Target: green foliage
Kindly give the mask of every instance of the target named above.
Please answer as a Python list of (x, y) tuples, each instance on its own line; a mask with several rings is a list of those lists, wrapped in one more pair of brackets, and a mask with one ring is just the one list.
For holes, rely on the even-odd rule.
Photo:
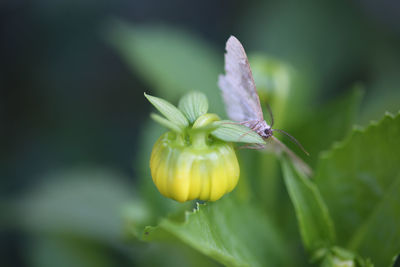
[(322, 248), (327, 248), (334, 244), (335, 238), (334, 228), (327, 208), (317, 187), (307, 178), (296, 172), (288, 159), (282, 160), (283, 175), (290, 197), (295, 208), (297, 218), (304, 245), (309, 251), (315, 251)]
[(373, 263), (377, 266), (389, 266), (394, 256), (400, 252), (400, 230), (399, 173), (400, 127), (400, 115), (393, 116), (388, 114), (378, 123), (374, 123), (363, 130), (355, 129), (350, 137), (323, 155), (317, 169), (316, 176), (316, 181), (327, 204), (337, 229), (338, 243), (360, 253), (364, 257), (371, 258)]
[(290, 266), (291, 259), (284, 256), (286, 253), (284, 244), (277, 230), (268, 219), (257, 207), (241, 204), (235, 201), (229, 195), (217, 202), (199, 205), (191, 212), (185, 212), (183, 221), (175, 220), (170, 218), (161, 220), (157, 227), (148, 227), (145, 229), (144, 238), (150, 241), (168, 238), (167, 233), (176, 237), (183, 242), (225, 265), (230, 266)]
[[(47, 186), (40, 187), (19, 204), (18, 220), (23, 228), (32, 235), (33, 266), (54, 266), (61, 262), (66, 266), (126, 266), (131, 264), (142, 266), (309, 266), (311, 262), (322, 267), (343, 266), (371, 267), (394, 266), (394, 257), (400, 253), (400, 156), (400, 115), (393, 116), (388, 114), (378, 123), (373, 123), (364, 129), (352, 129), (357, 119), (363, 93), (358, 87), (321, 105), (313, 104), (317, 97), (316, 86), (322, 84), (318, 75), (330, 73), (338, 55), (342, 59), (346, 56), (338, 53), (330, 55), (326, 69), (318, 72), (318, 62), (325, 62), (326, 50), (325, 46), (314, 55), (314, 44), (301, 44), (300, 48), (285, 40), (286, 47), (272, 43), (272, 50), (284, 58), (291, 54), (297, 54), (293, 66), (303, 66), (297, 69), (279, 59), (260, 54), (250, 60), (257, 84), (260, 83), (260, 98), (270, 100), (279, 120), (278, 125), (284, 125), (311, 153), (311, 158), (306, 159), (316, 170), (311, 180), (295, 169), (287, 156), (278, 158), (272, 153), (250, 150), (239, 152), (241, 175), (238, 187), (233, 192), (214, 203), (177, 203), (160, 195), (153, 184), (148, 167), (151, 147), (164, 130), (152, 121), (145, 122), (138, 141), (139, 149), (134, 167), (139, 179), (136, 188), (120, 175), (111, 171), (78, 170), (74, 172), (59, 173), (43, 178), (49, 181)], [(159, 96), (175, 103), (182, 96), (177, 108), (161, 98), (144, 95), (164, 116), (153, 114), (151, 118), (175, 132), (194, 125), (196, 119), (208, 112), (208, 97), (211, 110), (223, 118), (224, 111), (216, 81), (218, 74), (223, 72), (223, 48), (219, 53), (203, 40), (185, 31), (163, 26), (131, 26), (116, 22), (108, 33), (108, 39), (140, 78)], [(212, 122), (211, 135), (224, 141), (259, 144), (265, 144), (261, 137), (243, 126), (230, 121)], [(295, 27), (286, 24), (277, 26), (261, 42), (273, 40), (273, 35), (288, 36), (296, 41)], [(282, 7), (285, 16), (303, 15), (286, 9), (295, 4)], [(385, 99), (397, 104), (395, 94), (387, 93)], [(317, 32), (321, 25), (301, 25)], [(115, 254), (121, 255), (122, 260), (115, 261)], [(282, 35), (280, 28), (289, 34)], [(307, 62), (311, 54), (311, 64)]]
[[(291, 162), (284, 156), (281, 160), (284, 184), (281, 179), (276, 157), (255, 151), (243, 151), (240, 158), (242, 172), (241, 180), (234, 193), (215, 203), (201, 205), (192, 212), (187, 211), (187, 206), (168, 209), (177, 216), (166, 217), (164, 212), (154, 210), (154, 218), (161, 219), (145, 229), (144, 241), (180, 242), (224, 265), (235, 266), (292, 266), (295, 262), (297, 266), (308, 266), (307, 257), (324, 266), (390, 266), (399, 250), (398, 243), (398, 201), (398, 174), (396, 167), (399, 162), (398, 152), (398, 119), (388, 116), (380, 123), (369, 127), (364, 131), (354, 130), (340, 147), (334, 147), (320, 156), (320, 152), (349, 135), (357, 117), (363, 92), (357, 85), (353, 90), (327, 103), (313, 107), (319, 112), (311, 112), (310, 106), (287, 120), (291, 133), (302, 142), (312, 155), (308, 160), (316, 169), (315, 179), (309, 179), (294, 169)], [(217, 122), (223, 126), (212, 134), (224, 134), (223, 130), (228, 127), (236, 130), (230, 132), (234, 141), (239, 137), (245, 139), (246, 135), (240, 125), (222, 122)], [(293, 102), (282, 99), (275, 103), (277, 109), (299, 110), (309, 99)], [(308, 256), (299, 251), (295, 232), (297, 226)], [(153, 190), (147, 197), (159, 200), (158, 205), (167, 202)], [(149, 174), (142, 177), (148, 189), (152, 189)], [(291, 81), (288, 91), (298, 90), (299, 83)], [(268, 71), (267, 62), (262, 61), (262, 71), (254, 70), (259, 74)], [(145, 143), (152, 144), (155, 138), (146, 134)], [(271, 89), (266, 83), (266, 91)], [(227, 136), (220, 139), (230, 140)], [(293, 97), (296, 92), (286, 97)], [(291, 257), (286, 256), (289, 252)]]
[(28, 255), (30, 263), (35, 266), (117, 266), (120, 260), (112, 255), (119, 254), (121, 258), (126, 260), (130, 257), (121, 245), (123, 220), (121, 214), (130, 203), (135, 203), (135, 207), (130, 211), (136, 218), (137, 222), (147, 221), (149, 216), (149, 210), (146, 205), (131, 189), (132, 185), (126, 182), (127, 178), (115, 171), (96, 167), (89, 168), (77, 168), (72, 170), (53, 172), (43, 177), (43, 183), (38, 186), (17, 203), (16, 223), (32, 236), (26, 244), (30, 251)]
[(122, 219), (120, 215), (125, 206), (133, 201), (137, 203), (135, 213), (138, 219), (146, 218), (148, 216), (147, 211), (143, 204), (129, 188), (130, 184), (124, 181), (125, 177), (114, 171), (97, 168), (77, 168), (73, 170), (54, 172), (42, 178), (46, 181), (52, 181), (39, 186), (18, 203), (18, 213), (23, 219), (20, 223), (29, 231), (46, 234), (71, 233), (90, 239), (97, 239), (106, 242), (115, 242), (120, 239)]
[(154, 90), (156, 90), (158, 96), (172, 100), (176, 100), (189, 90), (194, 90), (204, 92), (207, 96), (210, 102), (210, 109), (221, 115), (224, 111), (217, 85), (217, 75), (223, 68), (223, 58), (222, 54), (218, 54), (210, 45), (200, 38), (185, 31), (170, 27), (164, 26), (134, 26), (119, 22), (111, 24), (111, 31), (108, 32), (108, 39), (117, 49), (121, 53), (122, 57), (147, 83)]
[(310, 113), (305, 115), (302, 121), (302, 127), (295, 128), (291, 133), (295, 136), (301, 136), (301, 142), (311, 155), (308, 161), (314, 165), (317, 163), (320, 152), (329, 148), (333, 142), (341, 140), (349, 134), (356, 120), (360, 105), (363, 92), (359, 85), (357, 85), (344, 95), (339, 97), (324, 104), (317, 108), (318, 112)]

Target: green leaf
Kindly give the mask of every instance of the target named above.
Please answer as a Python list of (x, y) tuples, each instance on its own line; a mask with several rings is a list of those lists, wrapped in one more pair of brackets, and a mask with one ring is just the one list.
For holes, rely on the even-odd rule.
[[(400, 174), (397, 177), (389, 187), (382, 199), (373, 210), (365, 222), (357, 229), (349, 243), (349, 248), (356, 251), (362, 251), (363, 255), (371, 257), (378, 266), (389, 266), (392, 258), (400, 252), (400, 231), (398, 230), (400, 223)], [(379, 248), (379, 253), (375, 250), (377, 249), (376, 244), (377, 240), (382, 240), (382, 247)], [(368, 255), (374, 255), (373, 257)]]
[(180, 100), (178, 106), (180, 110), (184, 113), (191, 123), (192, 123), (200, 116), (208, 112), (208, 102), (207, 98), (203, 93), (197, 92), (190, 92), (183, 96)]
[(163, 99), (149, 95), (145, 93), (144, 94), (145, 96), (154, 107), (170, 121), (183, 128), (189, 125), (187, 118), (183, 115), (181, 111), (173, 105), (167, 101)]
[(209, 102), (211, 110), (219, 114), (223, 114), (224, 108), (220, 94), (217, 85), (217, 75), (223, 72), (223, 47), (220, 48), (218, 53), (212, 46), (200, 37), (184, 30), (164, 25), (148, 25), (144, 26), (132, 25), (118, 21), (115, 23), (111, 23), (109, 29), (107, 37), (124, 59), (141, 78), (148, 83), (150, 87), (156, 91), (158, 95), (164, 98), (176, 100), (189, 90), (202, 91), (209, 97)]
[(323, 155), (316, 172), (316, 181), (327, 203), (336, 227), (339, 245), (355, 249), (362, 257), (371, 258), (373, 263), (377, 266), (389, 266), (394, 256), (400, 252), (400, 226), (399, 169), (400, 159), (399, 155), (400, 147), (400, 115), (393, 116), (388, 114), (378, 123), (373, 123), (364, 130), (355, 129), (350, 137)]
[(215, 122), (213, 123), (219, 127), (217, 129), (211, 132), (211, 135), (219, 139), (229, 142), (254, 143), (255, 144), (265, 144), (265, 141), (255, 132), (249, 128), (245, 126), (232, 121), (226, 120), (222, 121)]
[(300, 175), (291, 164), (289, 159), (285, 158), (282, 161), (283, 176), (287, 187), (288, 192), (294, 206), (300, 230), (304, 245), (310, 252), (312, 252), (322, 248), (327, 248), (334, 243), (335, 236), (334, 227), (327, 208), (317, 187), (307, 178)]
[(192, 212), (186, 212), (183, 221), (168, 219), (164, 219), (155, 227), (146, 227), (144, 237), (147, 240), (162, 240), (169, 239), (171, 235), (178, 238), (183, 242), (210, 257), (227, 266), (293, 266), (290, 262), (292, 257), (287, 257), (287, 252), (283, 243), (276, 229), (259, 209), (249, 204), (239, 204), (234, 202), (231, 197), (225, 197), (217, 202), (200, 205)]

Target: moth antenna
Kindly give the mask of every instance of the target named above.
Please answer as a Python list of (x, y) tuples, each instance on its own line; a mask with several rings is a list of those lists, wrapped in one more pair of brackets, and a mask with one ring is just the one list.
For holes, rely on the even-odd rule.
[(288, 133), (280, 129), (272, 129), (272, 131), (276, 131), (281, 133), (284, 134), (289, 137), (291, 141), (297, 145), (307, 156), (311, 156), (310, 155), (304, 148), (297, 139), (296, 139)]
[(272, 127), (274, 123), (274, 119), (271, 107), (270, 107), (269, 103), (265, 104), (267, 105), (267, 109), (271, 119), (271, 123), (270, 127)]

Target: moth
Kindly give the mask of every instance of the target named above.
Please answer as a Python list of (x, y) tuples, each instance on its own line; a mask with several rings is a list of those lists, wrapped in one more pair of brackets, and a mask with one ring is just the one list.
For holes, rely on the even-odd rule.
[[(273, 132), (277, 131), (286, 135), (295, 143), (307, 154), (308, 154), (296, 139), (281, 129), (272, 129), (273, 123), (273, 115), (268, 105), (268, 109), (271, 117), (271, 126), (265, 121), (251, 70), (245, 50), (239, 40), (231, 35), (226, 44), (225, 63), (225, 75), (220, 75), (218, 81), (218, 85), (221, 90), (227, 113), (230, 119), (248, 127), (257, 133), (265, 140), (270, 140), (276, 151), (280, 152), (285, 151), (291, 157), (295, 164), (303, 170), (307, 174), (312, 173), (307, 165), (288, 148), (276, 138), (273, 136)], [(265, 145), (259, 145), (253, 148), (265, 148)]]

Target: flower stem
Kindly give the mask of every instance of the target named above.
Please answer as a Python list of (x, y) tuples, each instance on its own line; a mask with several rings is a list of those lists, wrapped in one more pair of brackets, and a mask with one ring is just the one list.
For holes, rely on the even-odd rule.
[(208, 133), (206, 132), (200, 131), (202, 132), (196, 132), (196, 133), (192, 135), (192, 144), (194, 148), (200, 149), (207, 148), (207, 146), (206, 142)]

